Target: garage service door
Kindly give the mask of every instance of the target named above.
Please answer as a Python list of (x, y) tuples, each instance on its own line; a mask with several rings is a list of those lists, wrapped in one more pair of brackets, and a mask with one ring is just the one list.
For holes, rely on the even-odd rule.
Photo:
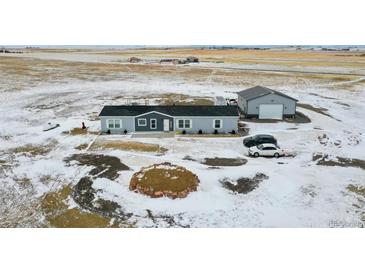
[(261, 104), (259, 107), (259, 119), (282, 119), (283, 117), (283, 105), (279, 104)]

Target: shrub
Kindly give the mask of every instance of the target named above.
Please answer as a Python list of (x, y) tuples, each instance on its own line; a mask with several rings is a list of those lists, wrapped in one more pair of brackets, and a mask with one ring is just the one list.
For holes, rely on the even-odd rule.
[(203, 134), (203, 131), (200, 129), (198, 132), (198, 134)]
[(186, 130), (184, 130), (183, 129), (182, 134), (186, 134)]
[(216, 128), (214, 131), (214, 134), (218, 134), (218, 130)]

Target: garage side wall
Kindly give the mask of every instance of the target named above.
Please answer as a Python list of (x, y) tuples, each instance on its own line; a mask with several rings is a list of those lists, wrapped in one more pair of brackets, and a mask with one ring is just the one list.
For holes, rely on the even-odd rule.
[(289, 98), (285, 97), (275, 94), (271, 94), (264, 96), (248, 101), (247, 106), (247, 116), (258, 116), (259, 114), (259, 108), (260, 104), (282, 104), (284, 107), (283, 112), (284, 116), (291, 116), (295, 115), (296, 107), (296, 101)]
[(112, 119), (117, 119), (121, 120), (121, 128), (119, 129), (110, 129), (111, 133), (114, 134), (122, 134), (126, 130), (129, 132), (133, 132), (134, 130), (134, 117), (130, 117), (112, 116), (102, 116), (100, 117), (101, 123), (101, 131), (104, 133), (108, 131), (107, 120)]
[(247, 109), (247, 102), (244, 98), (239, 95), (238, 96), (237, 101), (240, 112), (245, 113), (246, 113)]

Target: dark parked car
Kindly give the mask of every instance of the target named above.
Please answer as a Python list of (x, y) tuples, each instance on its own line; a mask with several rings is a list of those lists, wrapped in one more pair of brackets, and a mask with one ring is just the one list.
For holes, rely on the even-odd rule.
[(243, 140), (243, 144), (247, 147), (257, 146), (258, 145), (268, 143), (272, 144), (277, 145), (277, 140), (271, 135), (263, 134), (259, 134), (261, 135), (256, 135), (244, 138)]

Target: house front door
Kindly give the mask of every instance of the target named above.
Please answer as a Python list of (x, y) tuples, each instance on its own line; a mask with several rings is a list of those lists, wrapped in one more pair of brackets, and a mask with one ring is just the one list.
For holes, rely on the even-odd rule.
[(169, 131), (170, 125), (170, 120), (168, 119), (164, 119), (163, 122), (163, 127), (164, 131)]

